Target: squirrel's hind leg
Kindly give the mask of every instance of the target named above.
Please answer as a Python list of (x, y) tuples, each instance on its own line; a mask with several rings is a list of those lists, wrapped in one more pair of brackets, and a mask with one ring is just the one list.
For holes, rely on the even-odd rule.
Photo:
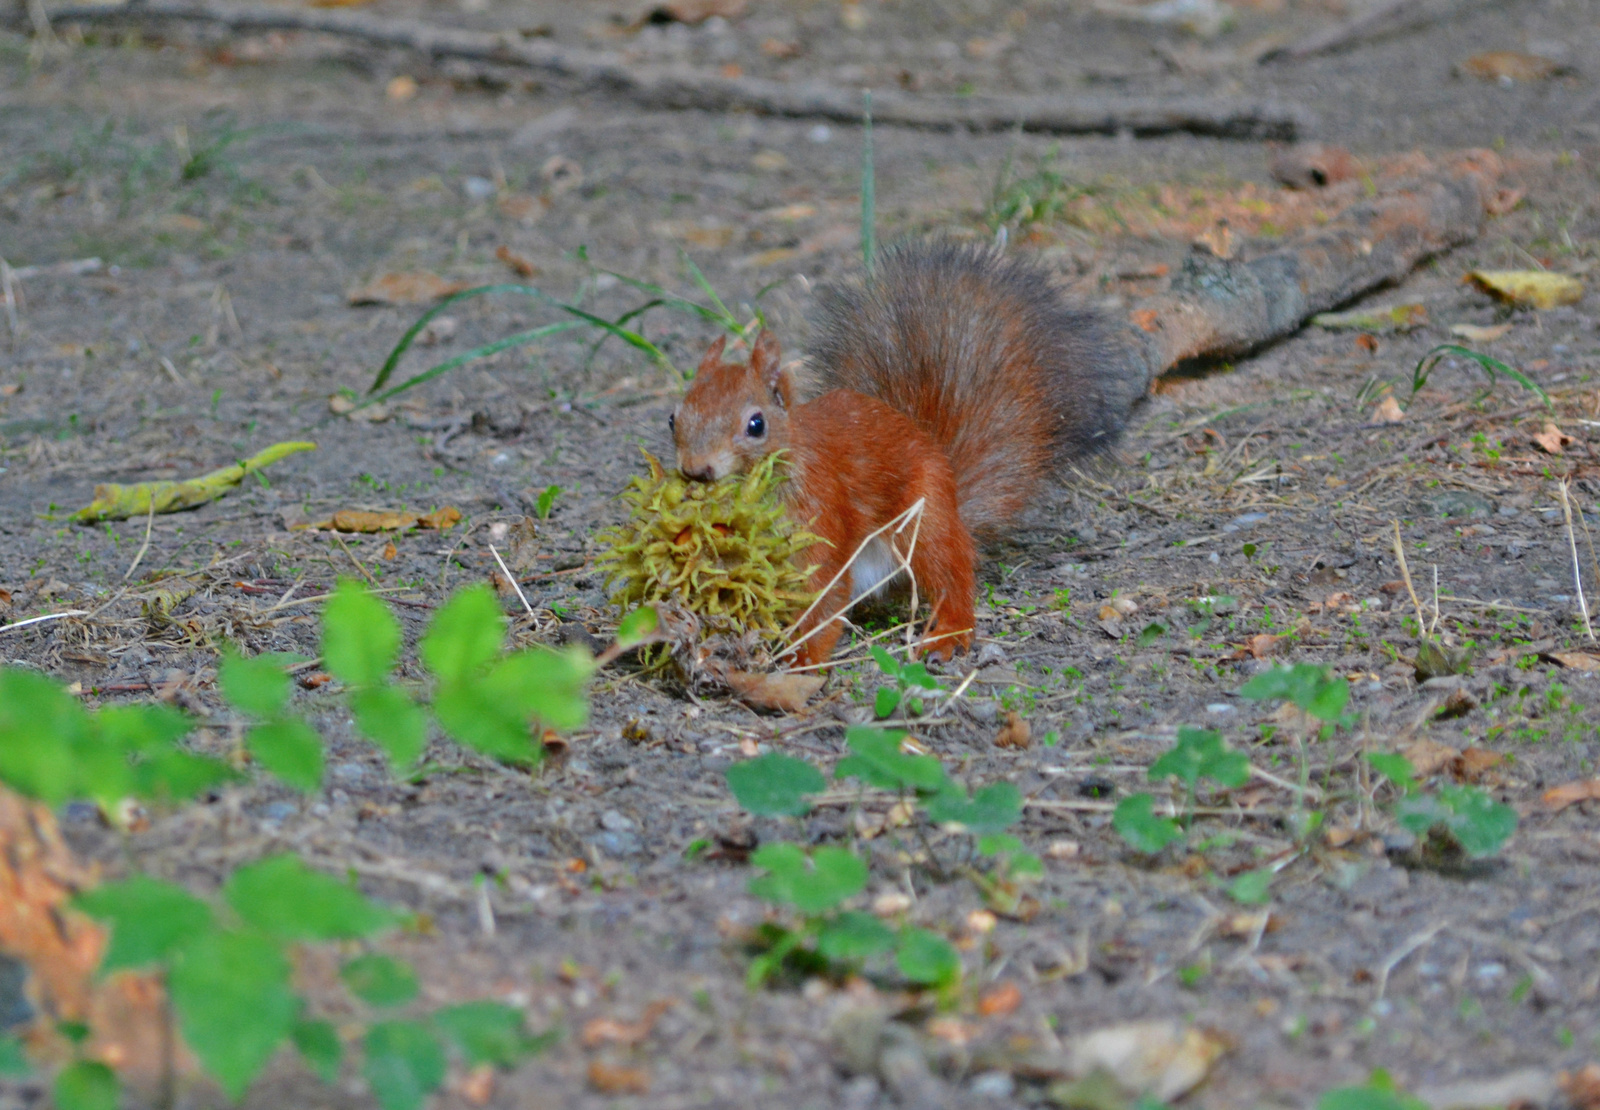
[(931, 610), (929, 624), (917, 649), (918, 654), (949, 660), (958, 649), (964, 651), (971, 647), (975, 622), (975, 576), (976, 550), (971, 536), (952, 509), (948, 514), (925, 516), (920, 541), (911, 555), (911, 569), (919, 590), (928, 600)]

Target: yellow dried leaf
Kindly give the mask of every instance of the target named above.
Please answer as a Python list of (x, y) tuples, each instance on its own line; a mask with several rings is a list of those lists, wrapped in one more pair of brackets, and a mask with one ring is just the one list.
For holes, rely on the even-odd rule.
[(1492, 51), (1475, 55), (1460, 63), (1458, 68), (1461, 73), (1485, 80), (1506, 81), (1533, 81), (1546, 79), (1562, 71), (1562, 65), (1555, 60), (1535, 54), (1513, 51)]
[(1536, 270), (1512, 271), (1488, 271), (1476, 270), (1467, 274), (1466, 279), (1497, 298), (1523, 306), (1545, 309), (1577, 303), (1584, 293), (1583, 282), (1568, 275)]

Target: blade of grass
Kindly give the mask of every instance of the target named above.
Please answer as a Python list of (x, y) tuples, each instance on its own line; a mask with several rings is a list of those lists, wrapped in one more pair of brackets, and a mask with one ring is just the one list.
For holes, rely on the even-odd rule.
[(444, 310), (459, 302), (481, 296), (502, 293), (514, 293), (559, 304), (553, 297), (534, 287), (513, 283), (504, 283), (477, 287), (459, 292), (440, 301), (415, 321), (390, 353), (368, 390), (370, 395), (385, 385), (402, 357), (425, 327)]
[(379, 403), (476, 359), (488, 356), (510, 348), (533, 342), (564, 331), (586, 326), (588, 322), (580, 320), (568, 320), (549, 324), (471, 349), (445, 362), (432, 367), (381, 393), (368, 398), (355, 407), (354, 411)]
[(864, 266), (869, 276), (873, 270), (876, 251), (875, 240), (875, 171), (872, 135), (871, 90), (866, 88), (863, 92), (864, 102), (864, 125), (861, 179), (861, 247)]
[(1432, 369), (1445, 357), (1455, 355), (1476, 363), (1484, 370), (1493, 385), (1501, 375), (1508, 378), (1524, 388), (1537, 394), (1546, 407), (1553, 410), (1553, 404), (1547, 392), (1539, 385), (1520, 371), (1495, 358), (1456, 344), (1441, 344), (1434, 347), (1420, 359), (1413, 373), (1412, 398), (1425, 385)]
[(681, 262), (687, 269), (693, 281), (709, 299), (719, 314), (729, 323), (736, 323), (736, 319), (723, 302), (715, 289), (707, 279), (687, 251), (680, 248), (679, 252)]
[[(620, 316), (613, 322), (616, 326), (620, 327), (641, 316), (652, 308), (661, 306), (665, 303), (659, 297)], [(588, 371), (604, 342), (612, 336), (607, 332), (590, 347), (583, 364), (584, 372)]]

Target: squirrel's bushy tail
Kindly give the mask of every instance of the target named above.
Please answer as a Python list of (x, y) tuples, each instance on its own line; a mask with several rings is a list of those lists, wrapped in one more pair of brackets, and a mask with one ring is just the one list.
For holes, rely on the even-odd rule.
[(975, 536), (992, 536), (1033, 504), (1041, 482), (1068, 461), (1110, 445), (1127, 420), (1131, 366), (1101, 315), (1068, 304), (1045, 269), (979, 246), (937, 240), (903, 244), (884, 251), (871, 278), (825, 292), (814, 361), (824, 388), (847, 388), (875, 396), (913, 417), (945, 450), (956, 474), (961, 517)]

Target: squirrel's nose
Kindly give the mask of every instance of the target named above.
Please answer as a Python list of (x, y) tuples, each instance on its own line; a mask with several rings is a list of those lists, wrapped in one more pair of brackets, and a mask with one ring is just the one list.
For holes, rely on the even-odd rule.
[(716, 478), (715, 469), (712, 464), (707, 463), (699, 466), (694, 466), (686, 464), (680, 465), (680, 471), (684, 477), (692, 481), (713, 482)]

